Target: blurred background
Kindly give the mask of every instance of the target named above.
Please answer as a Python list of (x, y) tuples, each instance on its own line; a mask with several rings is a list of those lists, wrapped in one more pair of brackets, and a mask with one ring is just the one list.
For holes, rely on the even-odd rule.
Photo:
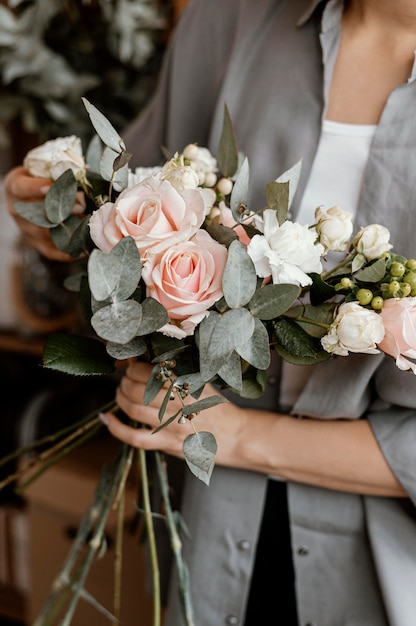
[[(69, 135), (78, 135), (86, 147), (92, 136), (92, 128), (81, 100), (83, 95), (105, 114), (120, 133), (148, 102), (154, 89), (162, 57), (172, 29), (188, 0), (0, 0), (0, 387), (1, 391), (0, 458), (5, 458), (12, 450), (56, 429), (74, 418), (80, 418), (112, 397), (117, 380), (79, 381), (41, 368), (41, 354), (45, 337), (56, 330), (71, 330), (77, 319), (76, 303), (62, 285), (67, 268), (43, 258), (26, 246), (6, 208), (3, 184), (4, 176), (11, 167), (19, 165), (28, 150), (48, 140)], [(25, 626), (32, 623), (45, 598), (73, 537), (82, 506), (86, 506), (111, 442), (106, 441), (53, 470), (23, 496), (16, 496), (13, 483), (0, 490), (0, 626)], [(135, 543), (128, 548), (127, 579), (134, 578), (136, 593), (126, 585), (127, 601), (123, 623), (147, 625), (146, 618), (137, 621), (137, 575), (129, 570), (142, 562), (141, 548)], [(104, 599), (109, 593), (109, 557), (102, 563), (91, 585)], [(110, 623), (84, 607), (75, 620), (76, 625)], [(16, 469), (16, 460), (0, 465), (0, 482)]]

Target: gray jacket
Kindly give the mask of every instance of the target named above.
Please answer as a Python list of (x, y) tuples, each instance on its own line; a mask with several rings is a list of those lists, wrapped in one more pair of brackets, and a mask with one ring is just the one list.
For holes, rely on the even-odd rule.
[[(294, 215), (310, 171), (319, 138), (327, 85), (339, 38), (341, 1), (331, 0), (322, 21), (323, 1), (292, 0), (193, 0), (186, 10), (170, 47), (153, 102), (126, 135), (127, 147), (134, 153), (137, 165), (153, 165), (160, 161), (160, 145), (175, 151), (195, 141), (216, 151), (225, 102), (230, 110), (239, 145), (250, 160), (252, 208), (264, 206), (264, 185), (303, 158), (302, 173), (293, 211)], [(300, 626), (410, 626), (416, 623), (416, 383), (413, 373), (399, 372), (391, 358), (358, 355), (335, 359), (314, 368), (311, 378), (293, 410), (295, 415), (328, 418), (368, 418), (389, 465), (410, 496), (406, 499), (365, 497), (289, 483), (289, 504)], [(184, 541), (185, 558), (190, 566), (196, 626), (238, 625), (242, 623), (265, 492), (266, 476), (216, 467), (208, 489), (187, 471), (182, 511), (193, 539)], [(395, 249), (410, 257), (416, 256), (413, 213), (416, 206), (416, 82), (412, 78), (391, 94), (373, 140), (355, 227), (376, 222), (388, 226)], [(174, 589), (165, 626), (179, 626), (182, 622)], [(276, 622), (279, 614), (279, 589), (276, 589)], [(278, 393), (274, 382), (269, 391)]]

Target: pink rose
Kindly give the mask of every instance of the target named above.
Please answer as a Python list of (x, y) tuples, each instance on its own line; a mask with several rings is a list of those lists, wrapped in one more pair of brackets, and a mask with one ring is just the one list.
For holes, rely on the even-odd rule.
[(161, 181), (157, 176), (151, 176), (140, 183), (121, 192), (114, 204), (110, 203), (105, 204), (93, 213), (90, 219), (90, 234), (97, 247), (105, 252), (110, 251), (117, 241), (126, 236), (131, 236), (135, 241), (141, 255), (145, 256), (147, 251), (151, 249), (152, 254), (159, 254), (177, 243), (190, 239), (204, 222), (206, 207), (204, 197), (200, 189), (185, 189), (179, 193), (168, 180)]
[(227, 257), (227, 251), (225, 247), (217, 242), (204, 230), (199, 230), (191, 240), (178, 243), (167, 250), (158, 255), (150, 255), (143, 268), (142, 277), (147, 286), (147, 295), (154, 298), (162, 304), (168, 312), (171, 321), (160, 329), (164, 334), (180, 338), (193, 334), (196, 326), (208, 313), (208, 309), (223, 296), (222, 278)]
[(416, 374), (416, 364), (405, 358), (416, 359), (416, 297), (405, 297), (403, 298), (393, 298), (385, 300), (380, 314), (382, 318), (385, 329), (385, 335), (382, 341), (378, 345), (383, 352), (395, 358), (397, 367), (402, 370), (411, 370)]

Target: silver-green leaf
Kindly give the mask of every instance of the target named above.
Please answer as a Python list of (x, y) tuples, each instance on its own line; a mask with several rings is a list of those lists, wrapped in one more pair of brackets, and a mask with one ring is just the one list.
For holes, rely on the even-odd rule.
[(230, 245), (228, 249), (228, 256), (222, 279), (222, 285), (225, 300), (230, 308), (237, 308), (243, 306), (249, 302), (256, 290), (257, 282), (257, 277), (254, 265), (243, 244), (238, 240), (234, 240)]
[(215, 458), (217, 451), (217, 446), (215, 438), (211, 432), (202, 432), (187, 436), (183, 444), (183, 451), (187, 465), (193, 474), (203, 482), (208, 485), (211, 477), (215, 462)]
[(258, 319), (254, 317), (255, 327), (254, 332), (249, 340), (235, 347), (238, 354), (246, 361), (256, 368), (262, 370), (266, 370), (270, 364), (270, 350), (268, 333), (262, 322)]
[(92, 124), (98, 135), (104, 143), (106, 145), (117, 153), (119, 153), (126, 148), (124, 142), (107, 118), (93, 105), (83, 96), (82, 100), (90, 118)]
[(142, 308), (140, 304), (134, 300), (126, 300), (121, 302), (117, 302), (105, 307), (100, 308), (91, 318), (91, 324), (98, 335), (104, 339), (115, 343), (126, 344), (133, 339), (136, 335), (141, 322), (142, 312)]

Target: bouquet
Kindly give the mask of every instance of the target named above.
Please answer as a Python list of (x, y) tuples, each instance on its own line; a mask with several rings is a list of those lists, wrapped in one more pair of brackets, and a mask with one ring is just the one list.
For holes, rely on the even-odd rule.
[[(43, 365), (73, 375), (96, 375), (114, 371), (115, 363), (132, 358), (144, 359), (154, 366), (146, 387), (145, 403), (149, 403), (164, 388), (166, 397), (160, 409), (160, 430), (175, 420), (191, 422), (193, 433), (184, 438), (183, 453), (190, 471), (208, 485), (214, 467), (217, 445), (213, 433), (196, 431), (198, 413), (226, 400), (218, 396), (199, 398), (207, 382), (250, 399), (263, 395), (272, 349), (290, 363), (312, 365), (335, 356), (340, 359), (351, 353), (384, 353), (394, 358), (398, 368), (416, 373), (416, 261), (394, 252), (388, 229), (375, 223), (353, 232), (352, 216), (338, 206), (316, 209), (314, 225), (304, 225), (287, 219), (299, 178), (301, 161), (265, 186), (265, 208), (254, 213), (247, 203), (250, 173), (248, 159), (239, 152), (229, 113), (225, 106), (222, 132), (216, 157), (206, 148), (192, 143), (176, 154), (164, 153), (165, 161), (161, 166), (131, 170), (124, 142), (107, 119), (90, 102), (83, 100), (96, 134), (84, 155), (80, 140), (74, 136), (49, 141), (26, 154), (25, 165), (34, 176), (48, 177), (53, 181), (43, 203), (17, 203), (16, 211), (39, 226), (49, 228), (55, 245), (76, 259), (85, 258), (85, 270), (66, 279), (66, 288), (78, 292), (87, 327), (82, 335), (56, 334), (46, 338)], [(176, 552), (186, 624), (193, 623), (185, 566)], [(96, 415), (73, 429), (77, 436), (98, 427)], [(181, 399), (181, 411), (169, 416), (169, 400), (174, 394)], [(177, 538), (177, 525), (170, 514), (169, 523), (173, 546)], [(118, 482), (123, 472), (118, 465)], [(124, 453), (124, 462), (133, 450)]]

